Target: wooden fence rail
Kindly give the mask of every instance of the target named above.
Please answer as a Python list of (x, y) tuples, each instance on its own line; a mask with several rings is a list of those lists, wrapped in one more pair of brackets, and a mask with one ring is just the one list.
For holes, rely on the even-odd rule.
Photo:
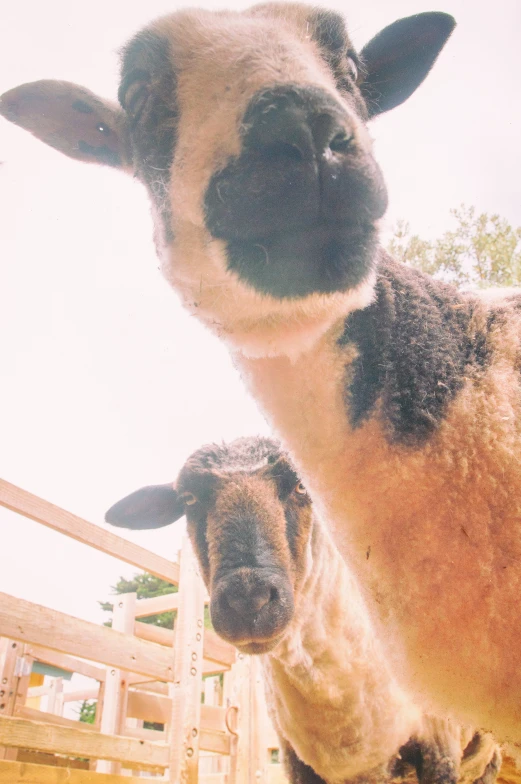
[[(272, 752), (279, 745), (267, 718), (257, 659), (242, 656), (204, 625), (204, 610), (209, 601), (189, 543), (185, 540), (178, 562), (171, 562), (7, 482), (0, 480), (0, 505), (172, 583), (179, 591), (155, 598), (138, 600), (135, 594), (119, 595), (114, 607), (113, 628), (107, 628), (0, 592), (0, 784), (149, 784), (160, 781), (193, 784), (282, 784), (281, 766), (270, 764)], [(64, 706), (85, 699), (97, 700), (95, 724), (88, 725), (63, 715)], [(168, 611), (175, 612), (174, 632), (138, 619)], [(63, 678), (72, 672), (92, 680), (92, 685), (66, 691)], [(37, 662), (56, 674), (32, 686), (31, 676)], [(146, 779), (136, 772), (145, 771)]]

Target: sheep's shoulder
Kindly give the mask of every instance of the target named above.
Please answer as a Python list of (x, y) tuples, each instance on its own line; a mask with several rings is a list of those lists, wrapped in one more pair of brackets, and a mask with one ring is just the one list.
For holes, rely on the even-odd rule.
[(493, 347), (488, 334), (489, 326), (484, 315), (486, 307), (478, 297), (461, 293), (454, 287), (435, 280), (386, 256), (382, 261), (376, 284), (375, 299), (369, 307), (355, 312), (346, 319), (344, 331), (339, 342), (341, 346), (356, 346), (356, 358), (346, 366), (345, 401), (351, 425), (355, 429), (376, 414), (382, 417), (389, 440), (420, 447), (435, 433), (446, 417), (450, 405), (469, 378), (478, 382), (492, 361)]

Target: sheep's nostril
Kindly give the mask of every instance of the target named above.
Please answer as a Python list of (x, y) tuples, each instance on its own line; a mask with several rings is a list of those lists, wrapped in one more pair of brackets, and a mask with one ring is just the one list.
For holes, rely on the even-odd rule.
[(274, 587), (272, 587), (270, 591), (269, 600), (270, 604), (272, 602), (278, 601), (279, 597), (279, 591)]
[(263, 157), (273, 161), (280, 159), (288, 161), (293, 161), (298, 163), (304, 160), (305, 156), (301, 148), (296, 144), (288, 142), (275, 142), (265, 146), (262, 150)]
[(329, 149), (333, 152), (342, 153), (347, 152), (352, 145), (353, 135), (349, 135), (344, 132), (340, 132), (332, 139), (329, 145)]
[(249, 590), (244, 588), (241, 592), (228, 593), (225, 598), (227, 604), (236, 614), (245, 619), (250, 618), (258, 613), (275, 598), (278, 598), (278, 592), (276, 588), (271, 588), (267, 585), (261, 585)]

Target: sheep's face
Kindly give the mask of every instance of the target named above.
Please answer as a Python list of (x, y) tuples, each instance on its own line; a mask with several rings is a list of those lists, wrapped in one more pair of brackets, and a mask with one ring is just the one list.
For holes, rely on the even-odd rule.
[(357, 55), (340, 15), (301, 4), (267, 3), (240, 13), (185, 10), (166, 16), (136, 35), (124, 49), (118, 110), (82, 89), (65, 83), (41, 82), (17, 88), (4, 95), (0, 111), (71, 156), (125, 167), (140, 177), (151, 195), (156, 226), (156, 243), (166, 276), (180, 292), (186, 306), (243, 351), (255, 356), (283, 352), (286, 339), (293, 346), (313, 340), (340, 315), (366, 305), (371, 300), (378, 222), (386, 210), (387, 195), (366, 128), (367, 119), (404, 101), (424, 78), (453, 28), (453, 20), (445, 14), (423, 14), (391, 24)]
[[(312, 294), (350, 291), (368, 278), (372, 267), (376, 221), (384, 214), (388, 198), (364, 126), (368, 111), (357, 84), (359, 63), (340, 16), (300, 5), (267, 4), (240, 14), (183, 11), (157, 22), (130, 42), (124, 53), (120, 100), (130, 119), (128, 129), (134, 166), (150, 189), (160, 217), (161, 253), (173, 281), (200, 285), (200, 263), (204, 257), (203, 287), (242, 285), (261, 295), (279, 300), (304, 298)], [(193, 267), (194, 254), (198, 259), (198, 270)]]
[[(282, 638), (292, 620), (300, 583), (306, 571), (312, 523), (311, 501), (288, 458), (277, 443), (268, 439), (238, 439), (228, 446), (208, 446), (197, 451), (182, 468), (174, 489), (167, 486), (143, 489), (117, 503), (107, 514), (107, 520), (113, 524), (140, 527), (166, 524), (185, 513), (189, 532), (211, 600), (210, 606), (212, 622), (217, 633), (245, 653), (264, 653), (272, 649)], [(169, 503), (170, 511), (164, 514)]]

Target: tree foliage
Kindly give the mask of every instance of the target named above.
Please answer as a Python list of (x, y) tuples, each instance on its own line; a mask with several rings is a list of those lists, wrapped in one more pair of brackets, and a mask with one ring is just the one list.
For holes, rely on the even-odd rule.
[(452, 282), (463, 288), (479, 288), (492, 285), (501, 286), (521, 285), (521, 227), (515, 228), (497, 214), (477, 213), (476, 208), (463, 205), (450, 211), (456, 225), (454, 230), (447, 231), (439, 238), (433, 241), (427, 241), (416, 235), (411, 234), (409, 224), (403, 221), (398, 221), (387, 249), (394, 257), (439, 279)]
[[(133, 592), (136, 592), (138, 599), (150, 598), (167, 594), (177, 592), (178, 588), (170, 583), (147, 573), (135, 575), (132, 579), (128, 580), (122, 576), (116, 585), (111, 588), (112, 593), (116, 595)], [(159, 626), (163, 628), (170, 629), (174, 629), (175, 612), (165, 612), (163, 613), (140, 618), (141, 621)], [(204, 624), (205, 628), (212, 628), (209, 608), (205, 606), (204, 615)], [(114, 607), (113, 603), (109, 601), (98, 602), (102, 610), (108, 612), (112, 612)], [(112, 621), (110, 620), (103, 625), (112, 626)]]
[(81, 705), (79, 713), (79, 721), (85, 723), (94, 724), (96, 716), (97, 701), (90, 701), (84, 700)]
[[(111, 588), (113, 594), (118, 595), (126, 593), (136, 592), (138, 599), (151, 598), (171, 593), (177, 592), (178, 588), (170, 583), (147, 573), (135, 575), (132, 579), (128, 580), (121, 576), (116, 586)], [(173, 629), (174, 623), (174, 612), (166, 612), (142, 618), (142, 622), (153, 624), (168, 629)], [(105, 602), (99, 602), (101, 609), (108, 612), (112, 612), (114, 607), (113, 602), (107, 601)], [(108, 621), (105, 625), (110, 626), (112, 621)]]

